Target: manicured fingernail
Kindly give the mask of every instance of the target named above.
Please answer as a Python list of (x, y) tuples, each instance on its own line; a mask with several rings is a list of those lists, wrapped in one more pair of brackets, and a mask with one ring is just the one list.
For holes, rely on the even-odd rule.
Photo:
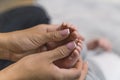
[(65, 29), (61, 31), (60, 30), (60, 34), (63, 36), (66, 36), (70, 34), (70, 33), (69, 29)]
[(76, 43), (73, 41), (71, 42), (66, 45), (68, 49), (72, 51), (76, 46)]

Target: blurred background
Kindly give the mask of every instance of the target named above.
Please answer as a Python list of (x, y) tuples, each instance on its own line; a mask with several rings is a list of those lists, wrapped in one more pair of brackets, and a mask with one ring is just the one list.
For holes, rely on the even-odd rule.
[(47, 11), (51, 18), (51, 23), (56, 24), (60, 24), (63, 22), (68, 22), (73, 24), (77, 26), (80, 33), (84, 35), (87, 41), (88, 40), (94, 38), (105, 37), (109, 39), (112, 42), (113, 48), (114, 51), (120, 54), (120, 48), (119, 50), (120, 44), (120, 0), (0, 0), (0, 12), (3, 12), (14, 7), (28, 5), (32, 5), (43, 6)]

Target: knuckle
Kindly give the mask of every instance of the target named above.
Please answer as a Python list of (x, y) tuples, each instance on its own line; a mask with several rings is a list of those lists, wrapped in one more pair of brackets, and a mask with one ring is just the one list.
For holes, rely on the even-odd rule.
[(65, 54), (66, 52), (65, 47), (62, 47), (58, 49), (57, 50), (60, 56), (65, 57), (66, 55)]
[(50, 39), (53, 40), (57, 41), (61, 39), (59, 34), (56, 30), (56, 32), (51, 32), (51, 34), (49, 36)]

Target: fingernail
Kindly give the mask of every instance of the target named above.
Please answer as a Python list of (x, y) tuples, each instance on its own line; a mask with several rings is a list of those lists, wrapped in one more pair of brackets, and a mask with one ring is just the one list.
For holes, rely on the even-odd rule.
[(60, 30), (60, 34), (63, 36), (66, 36), (70, 34), (70, 33), (69, 29), (65, 29), (61, 31)]
[(66, 45), (68, 49), (72, 51), (76, 46), (76, 43), (73, 41), (71, 42)]

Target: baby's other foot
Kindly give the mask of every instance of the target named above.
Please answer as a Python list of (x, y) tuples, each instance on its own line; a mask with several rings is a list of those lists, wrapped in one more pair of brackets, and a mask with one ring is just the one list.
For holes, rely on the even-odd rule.
[(87, 46), (89, 50), (93, 50), (99, 47), (105, 50), (106, 51), (111, 51), (112, 50), (112, 46), (109, 40), (105, 38), (101, 38), (99, 39), (95, 39), (89, 42), (88, 42)]

